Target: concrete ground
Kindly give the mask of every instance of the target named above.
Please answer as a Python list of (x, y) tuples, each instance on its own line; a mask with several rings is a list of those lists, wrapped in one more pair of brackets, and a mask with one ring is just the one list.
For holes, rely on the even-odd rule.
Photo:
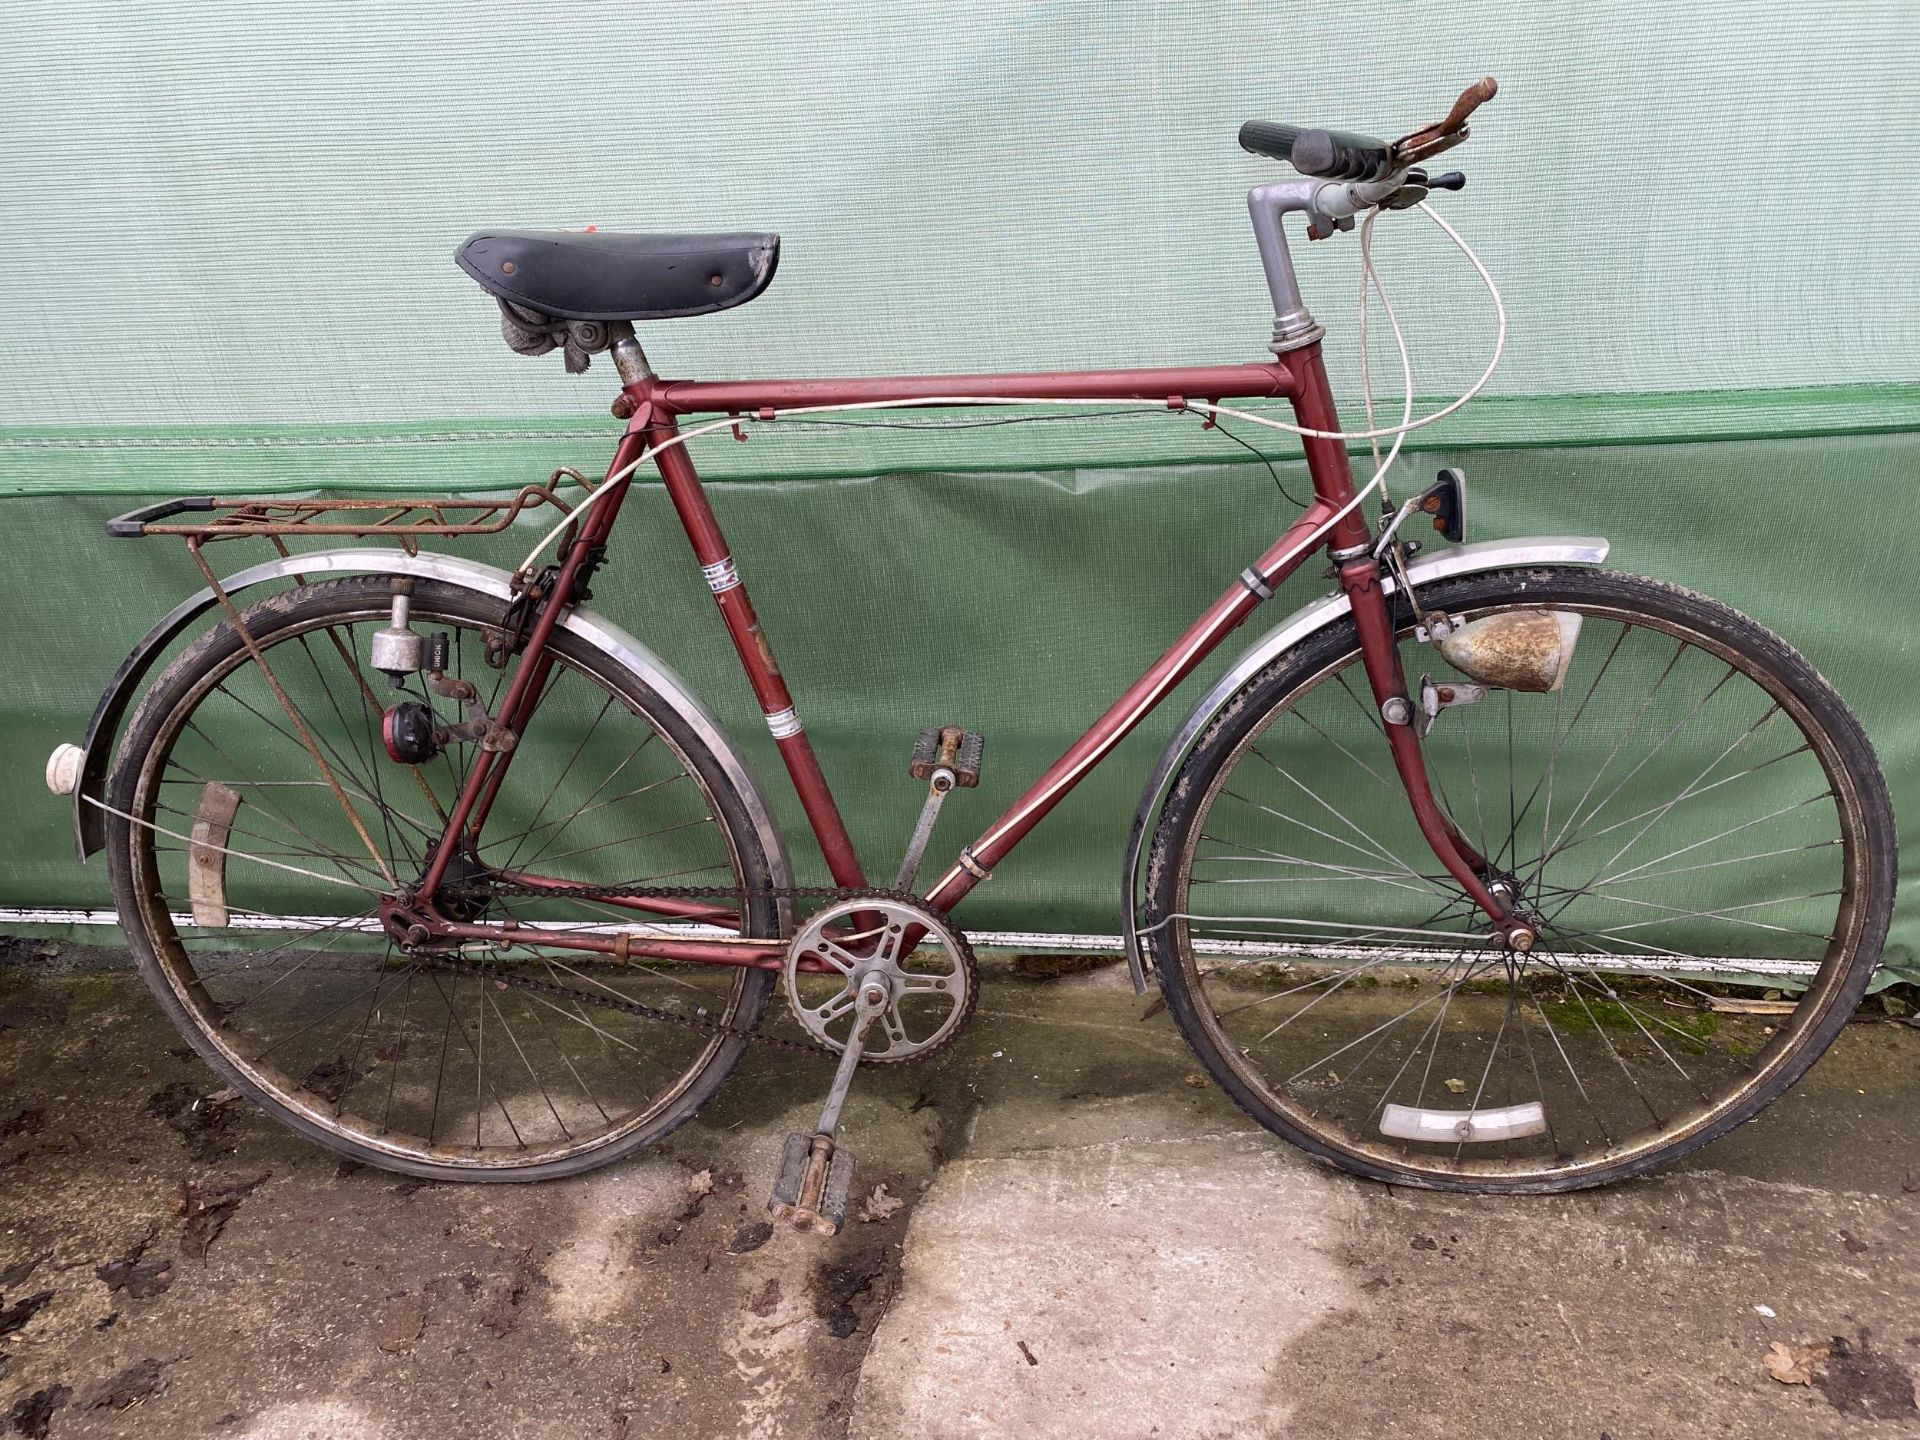
[[(1655, 1179), (1564, 1198), (1484, 1200), (1391, 1189), (1325, 1171), (1256, 1128), (1200, 1077), (1164, 1015), (1150, 1020), (1114, 970), (1043, 981), (995, 972), (970, 1033), (932, 1063), (862, 1074), (846, 1122), (868, 1215), (829, 1242), (766, 1229), (762, 1203), (781, 1136), (809, 1125), (828, 1077), (815, 1061), (773, 1053), (752, 1055), (718, 1102), (655, 1154), (570, 1183), (498, 1188), (424, 1185), (340, 1162), (232, 1101), (162, 1020), (116, 954), (23, 943), (0, 963), (0, 1435), (275, 1437), (1024, 1437), (1457, 1436), (1628, 1437), (1906, 1435), (1920, 1431), (1911, 1376), (1920, 1365), (1920, 1106), (1914, 1105), (1920, 1031), (1881, 1018), (1856, 1024), (1806, 1081), (1757, 1123)], [(1761, 1364), (1771, 1341), (1834, 1347), (1819, 1384), (1782, 1385)]]

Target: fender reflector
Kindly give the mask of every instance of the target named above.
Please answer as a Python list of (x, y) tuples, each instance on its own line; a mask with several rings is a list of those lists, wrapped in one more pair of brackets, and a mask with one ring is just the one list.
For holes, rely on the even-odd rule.
[(1440, 1143), (1485, 1142), (1535, 1135), (1547, 1130), (1543, 1106), (1537, 1101), (1507, 1107), (1458, 1111), (1410, 1107), (1389, 1103), (1384, 1108), (1379, 1127), (1382, 1133), (1393, 1138)]
[(239, 794), (215, 780), (206, 784), (196, 807), (189, 850), (188, 887), (192, 915), (196, 926), (225, 927), (230, 923), (224, 888), (226, 852), (230, 832), (240, 801)]

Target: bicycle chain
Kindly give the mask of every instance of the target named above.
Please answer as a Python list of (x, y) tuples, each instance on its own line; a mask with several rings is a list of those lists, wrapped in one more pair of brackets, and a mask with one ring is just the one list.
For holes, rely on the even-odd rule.
[[(424, 951), (411, 957), (434, 968), (490, 979), (514, 989), (547, 994), (594, 1005), (703, 1034), (726, 1036), (786, 1052), (837, 1057), (842, 1052), (814, 1041), (798, 1041), (608, 995), (596, 995), (554, 983), (506, 973), (487, 964)], [(590, 899), (611, 896), (629, 898), (821, 900), (826, 901), (872, 899), (907, 905), (945, 917), (910, 893), (888, 889), (850, 889), (834, 887), (635, 887), (606, 885), (538, 886), (500, 882), (488, 886), (492, 893), (568, 899)], [(966, 951), (962, 959), (972, 968), (973, 958), (964, 938), (955, 932)]]

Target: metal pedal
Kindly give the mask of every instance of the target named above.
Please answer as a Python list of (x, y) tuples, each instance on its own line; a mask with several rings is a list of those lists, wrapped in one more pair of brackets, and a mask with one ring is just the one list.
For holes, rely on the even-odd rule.
[(767, 1208), (772, 1215), (800, 1230), (827, 1236), (836, 1235), (843, 1224), (856, 1159), (851, 1151), (838, 1148), (830, 1135), (793, 1133), (787, 1137)]
[(768, 1205), (769, 1212), (800, 1230), (830, 1236), (838, 1233), (843, 1221), (854, 1168), (853, 1152), (837, 1149), (834, 1136), (849, 1087), (873, 1025), (892, 1002), (886, 981), (870, 976), (859, 980), (854, 1025), (842, 1053), (817, 1131), (811, 1135), (796, 1133), (788, 1135)]
[(952, 772), (953, 784), (961, 788), (973, 788), (979, 784), (983, 760), (984, 738), (979, 734), (954, 726), (923, 728), (916, 741), (909, 769), (910, 777), (921, 780), (931, 780), (937, 771), (944, 768)]

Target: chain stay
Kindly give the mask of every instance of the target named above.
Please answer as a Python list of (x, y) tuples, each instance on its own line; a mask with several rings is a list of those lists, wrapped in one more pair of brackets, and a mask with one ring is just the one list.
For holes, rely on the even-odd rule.
[[(801, 1054), (837, 1057), (840, 1051), (810, 1040), (798, 1041), (609, 995), (588, 993), (558, 984), (503, 972), (494, 966), (441, 954), (420, 953), (409, 958), (431, 968), (472, 975), (518, 989), (583, 1002), (699, 1033), (731, 1037), (772, 1049)], [(921, 899), (904, 892), (886, 889), (849, 889), (833, 887), (640, 887), (609, 885), (536, 886), (499, 881), (490, 886), (493, 893), (552, 898), (592, 899), (613, 896), (631, 898), (820, 900), (830, 902), (846, 899), (888, 901), (929, 909)]]

